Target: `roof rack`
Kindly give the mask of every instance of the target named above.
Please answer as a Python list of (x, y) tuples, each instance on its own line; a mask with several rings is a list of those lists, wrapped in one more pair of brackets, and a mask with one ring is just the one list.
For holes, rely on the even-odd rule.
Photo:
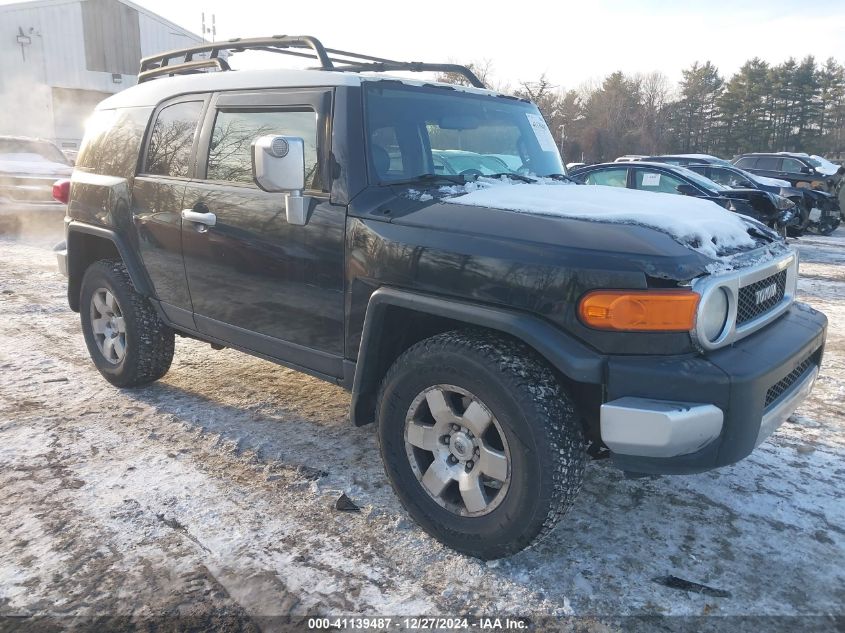
[[(201, 72), (212, 67), (219, 71), (232, 70), (225, 58), (220, 56), (221, 52), (241, 52), (249, 50), (258, 50), (319, 60), (316, 69), (329, 71), (350, 72), (392, 72), (397, 71), (454, 73), (463, 76), (473, 87), (486, 88), (483, 82), (466, 66), (455, 64), (437, 64), (418, 62), (404, 62), (334, 49), (327, 48), (317, 39), (311, 36), (295, 36), (279, 35), (266, 38), (234, 39), (174, 50), (147, 57), (142, 59), (138, 79), (138, 84), (157, 77)], [(194, 59), (195, 55), (209, 53), (210, 55)]]

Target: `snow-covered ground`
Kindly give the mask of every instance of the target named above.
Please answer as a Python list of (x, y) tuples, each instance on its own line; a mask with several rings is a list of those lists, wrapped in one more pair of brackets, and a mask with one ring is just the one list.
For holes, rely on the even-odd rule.
[[(577, 631), (629, 630), (625, 615), (743, 615), (826, 616), (845, 613), (845, 228), (828, 238), (813, 236), (797, 240), (802, 256), (801, 298), (829, 315), (830, 329), (824, 365), (813, 396), (782, 429), (743, 463), (703, 475), (629, 480), (605, 461), (590, 464), (581, 498), (554, 534), (536, 548), (488, 565), (452, 552), (424, 534), (405, 515), (383, 475), (372, 427), (352, 428), (347, 419), (349, 396), (339, 388), (254, 358), (179, 338), (172, 371), (156, 385), (137, 390), (118, 390), (102, 380), (88, 359), (76, 315), (69, 311), (48, 238), (0, 239), (0, 627), (35, 625), (38, 616), (119, 618), (98, 630), (129, 630), (128, 618), (172, 623), (177, 614), (194, 621), (198, 630), (272, 630), (285, 621), (265, 618), (287, 614), (579, 616)], [(653, 580), (670, 575), (728, 592), (728, 598), (670, 589)], [(333, 504), (342, 490), (363, 509), (360, 513), (337, 512)], [(833, 626), (830, 620), (788, 620), (787, 630)], [(711, 619), (726, 630), (737, 630), (735, 619)]]

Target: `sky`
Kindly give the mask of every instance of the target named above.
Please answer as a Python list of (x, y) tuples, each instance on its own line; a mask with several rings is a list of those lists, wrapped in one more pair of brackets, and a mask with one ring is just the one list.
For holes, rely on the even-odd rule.
[(503, 2), (496, 0), (411, 3), (398, 0), (306, 0), (133, 0), (137, 3), (192, 31), (200, 33), (202, 11), (216, 15), (217, 39), (284, 34), (317, 36), (326, 46), (404, 60), (463, 63), (489, 60), (495, 81), (513, 85), (538, 78), (543, 72), (557, 86), (568, 89), (599, 79), (618, 69), (628, 73), (661, 71), (673, 81), (681, 79), (681, 70), (695, 61), (711, 60), (727, 77), (755, 55), (774, 63), (811, 54), (821, 61), (832, 56), (845, 63), (845, 0), (816, 0), (807, 3), (794, 0), (693, 0), (590, 0), (546, 2)]

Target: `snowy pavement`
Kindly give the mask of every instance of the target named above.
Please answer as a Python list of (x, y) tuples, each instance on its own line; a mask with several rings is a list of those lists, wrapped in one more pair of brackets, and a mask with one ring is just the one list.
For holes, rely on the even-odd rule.
[[(118, 390), (101, 379), (88, 358), (76, 314), (69, 311), (48, 238), (0, 239), (0, 630), (36, 630), (40, 615), (65, 624), (76, 618), (111, 617), (108, 630), (130, 630), (130, 623), (190, 617), (199, 630), (272, 630), (286, 614), (579, 616), (579, 630), (614, 631), (626, 628), (613, 618), (629, 615), (746, 615), (821, 616), (845, 613), (845, 228), (831, 237), (802, 237), (801, 299), (824, 311), (830, 320), (828, 347), (814, 394), (773, 437), (742, 463), (703, 475), (629, 480), (605, 461), (590, 464), (581, 497), (556, 531), (536, 548), (487, 565), (447, 550), (410, 522), (389, 487), (380, 464), (373, 427), (353, 428), (347, 423), (348, 395), (340, 389), (258, 359), (178, 338), (174, 364), (164, 380), (140, 390)], [(653, 580), (670, 575), (728, 592), (718, 597), (666, 587)], [(360, 513), (338, 512), (333, 503), (342, 491), (363, 509)], [(730, 631), (734, 621), (714, 619)]]

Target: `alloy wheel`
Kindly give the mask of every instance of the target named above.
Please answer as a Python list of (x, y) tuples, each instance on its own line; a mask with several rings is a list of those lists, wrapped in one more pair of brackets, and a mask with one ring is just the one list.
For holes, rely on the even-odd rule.
[(446, 509), (460, 516), (481, 516), (491, 512), (505, 499), (511, 479), (511, 460), (506, 438), (499, 422), (487, 406), (472, 393), (453, 385), (436, 385), (421, 392), (413, 401), (407, 413), (404, 434), (406, 453), (413, 471), (423, 488), (433, 500)]
[(126, 325), (122, 310), (114, 294), (106, 288), (98, 288), (92, 295), (90, 307), (91, 326), (95, 341), (100, 352), (107, 361), (116, 365), (122, 361), (126, 352)]

